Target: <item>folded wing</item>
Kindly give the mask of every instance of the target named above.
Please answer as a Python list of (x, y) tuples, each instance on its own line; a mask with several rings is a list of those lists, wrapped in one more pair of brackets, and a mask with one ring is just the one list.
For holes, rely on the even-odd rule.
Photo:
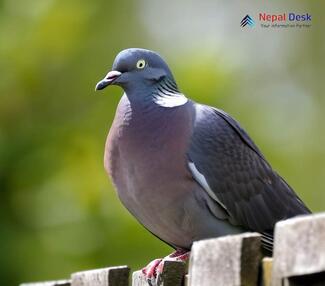
[(298, 215), (310, 213), (308, 209), (284, 180), (273, 170), (257, 147), (240, 125), (224, 111), (200, 104), (195, 104), (196, 114), (194, 124), (194, 130), (190, 146), (188, 151), (189, 167), (194, 178), (210, 196), (213, 201), (224, 209), (228, 215), (228, 219), (231, 223), (243, 226), (250, 230), (265, 233), (264, 239), (267, 243), (272, 244), (272, 231), (276, 222), (285, 219)]

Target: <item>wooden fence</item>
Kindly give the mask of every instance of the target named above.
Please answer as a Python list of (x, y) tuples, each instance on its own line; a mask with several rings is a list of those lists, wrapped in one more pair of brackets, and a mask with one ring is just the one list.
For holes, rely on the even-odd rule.
[[(310, 286), (325, 285), (325, 213), (298, 217), (278, 223), (275, 228), (274, 253), (273, 258), (267, 257), (262, 258), (260, 234), (254, 233), (249, 233), (199, 241), (194, 243), (192, 249), (188, 267), (182, 262), (167, 261), (164, 265), (163, 272), (157, 284), (161, 286), (237, 286), (242, 285), (257, 286), (295, 286), (306, 285)], [(141, 271), (132, 272), (132, 280), (130, 284), (130, 269), (126, 266), (119, 266), (73, 273), (67, 280), (20, 284), (23, 286), (144, 286), (148, 285)]]

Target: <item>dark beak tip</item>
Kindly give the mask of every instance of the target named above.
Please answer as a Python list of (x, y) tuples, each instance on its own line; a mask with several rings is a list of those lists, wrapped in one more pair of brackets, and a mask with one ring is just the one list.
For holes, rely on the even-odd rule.
[(98, 82), (95, 87), (95, 91), (96, 91), (104, 89), (108, 84), (109, 86), (109, 83), (105, 80), (101, 80), (103, 81)]
[(106, 76), (106, 77), (96, 84), (95, 91), (101, 90), (108, 86), (108, 85), (115, 84), (113, 83), (121, 74), (121, 72), (113, 70), (114, 71), (110, 71)]
[(97, 83), (95, 87), (95, 91), (98, 91), (102, 89), (103, 88), (101, 88), (99, 83)]

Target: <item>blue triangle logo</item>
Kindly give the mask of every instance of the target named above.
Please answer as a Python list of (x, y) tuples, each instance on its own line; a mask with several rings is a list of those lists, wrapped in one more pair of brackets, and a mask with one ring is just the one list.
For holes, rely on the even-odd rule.
[(242, 27), (244, 27), (248, 25), (249, 27), (253, 27), (255, 24), (255, 22), (251, 16), (247, 15), (241, 20), (240, 25)]

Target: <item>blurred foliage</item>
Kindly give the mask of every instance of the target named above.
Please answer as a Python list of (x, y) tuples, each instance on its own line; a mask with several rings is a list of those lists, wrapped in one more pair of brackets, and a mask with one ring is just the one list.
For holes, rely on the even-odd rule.
[[(1, 194), (0, 207), (0, 277), (1, 285), (15, 285), (23, 281), (47, 280), (68, 276), (71, 272), (98, 267), (127, 264), (138, 269), (155, 257), (167, 255), (171, 249), (141, 227), (121, 205), (103, 169), (103, 145), (122, 90), (114, 87), (100, 94), (95, 94), (94, 85), (109, 69), (117, 52), (128, 47), (143, 47), (160, 51), (168, 61), (182, 90), (193, 99), (222, 108), (239, 120), (261, 148), (276, 170), (283, 175), (307, 204), (315, 211), (324, 210), (325, 200), (323, 179), (325, 175), (324, 90), (324, 18), (321, 13), (325, 6), (322, 2), (313, 1), (308, 4), (296, 0), (285, 5), (299, 5), (299, 10), (313, 13), (313, 27), (308, 31), (244, 32), (239, 28), (240, 15), (247, 13), (247, 9), (226, 5), (226, 1), (207, 1), (207, 3), (219, 3), (218, 7), (193, 3), (192, 10), (185, 2), (172, 11), (168, 10), (174, 2), (159, 6), (155, 1), (53, 0), (1, 0), (0, 5), (0, 187)], [(205, 22), (209, 23), (223, 14), (227, 15), (227, 24), (214, 26), (207, 32)], [(186, 24), (176, 17), (163, 17), (174, 13), (193, 19)], [(267, 7), (276, 11), (277, 3)], [(262, 9), (251, 1), (252, 8)], [(229, 9), (223, 12), (221, 3)]]

